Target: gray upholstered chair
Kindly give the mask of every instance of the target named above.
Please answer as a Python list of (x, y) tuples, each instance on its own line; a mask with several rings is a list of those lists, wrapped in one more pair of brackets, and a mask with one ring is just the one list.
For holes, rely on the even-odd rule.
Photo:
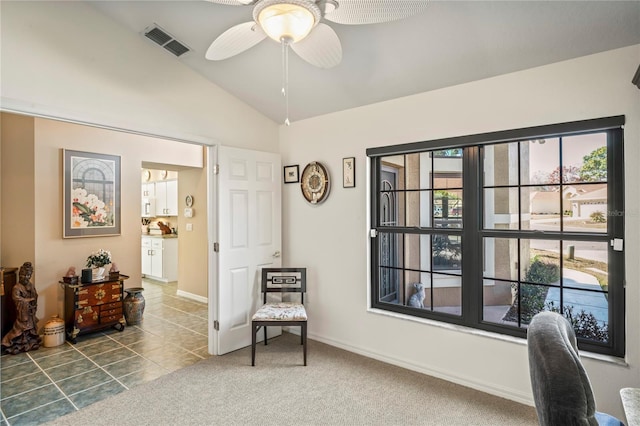
[[(304, 294), (306, 290), (306, 268), (262, 268), (261, 285), (263, 296), (263, 304), (252, 317), (252, 366), (255, 366), (255, 361), (257, 334), (261, 326), (264, 330), (264, 344), (267, 345), (267, 326), (299, 326), (301, 331), (301, 343), (303, 347), (303, 364), (307, 366), (307, 315), (304, 305)], [(300, 293), (300, 302), (267, 302), (267, 293)]]
[(569, 322), (560, 314), (545, 311), (536, 314), (529, 325), (527, 332), (529, 367), (534, 400), (539, 422), (543, 426), (600, 425), (624, 425), (621, 421), (607, 414), (596, 411), (596, 405), (589, 379), (579, 357), (575, 333)]

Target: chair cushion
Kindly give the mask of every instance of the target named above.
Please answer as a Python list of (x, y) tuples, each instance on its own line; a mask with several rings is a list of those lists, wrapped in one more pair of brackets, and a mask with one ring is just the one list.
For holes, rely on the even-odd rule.
[(255, 321), (307, 321), (307, 315), (303, 304), (298, 303), (284, 302), (278, 302), (276, 303), (268, 303), (259, 308), (259, 310), (253, 315), (252, 320)]
[(596, 411), (595, 413), (595, 417), (598, 422), (598, 426), (624, 426), (624, 423), (618, 419), (608, 414), (601, 412)]

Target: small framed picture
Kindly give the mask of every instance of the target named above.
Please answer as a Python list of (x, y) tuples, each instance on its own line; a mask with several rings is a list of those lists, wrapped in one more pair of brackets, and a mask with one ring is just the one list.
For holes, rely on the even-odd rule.
[(297, 165), (290, 165), (284, 167), (284, 183), (295, 183), (299, 182), (299, 166)]
[(343, 159), (343, 188), (355, 188), (355, 157), (349, 157)]

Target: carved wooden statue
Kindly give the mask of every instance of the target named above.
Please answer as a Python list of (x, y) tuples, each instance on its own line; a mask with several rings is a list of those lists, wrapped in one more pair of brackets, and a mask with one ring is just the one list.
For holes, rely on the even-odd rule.
[(31, 262), (25, 262), (21, 267), (19, 271), (19, 282), (13, 287), (12, 296), (14, 302), (16, 306), (17, 316), (12, 329), (3, 337), (1, 342), (4, 352), (14, 354), (39, 349), (41, 342), (41, 338), (38, 334), (38, 319), (36, 316), (38, 296), (35, 287), (31, 282), (31, 278), (33, 273), (33, 267)]

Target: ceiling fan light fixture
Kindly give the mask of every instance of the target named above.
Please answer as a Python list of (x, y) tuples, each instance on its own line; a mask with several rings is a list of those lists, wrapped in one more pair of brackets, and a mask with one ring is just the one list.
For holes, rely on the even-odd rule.
[(255, 21), (259, 23), (263, 30), (269, 37), (278, 42), (285, 40), (292, 43), (299, 41), (305, 38), (320, 20), (321, 16), (319, 8), (312, 1), (302, 0), (264, 0), (256, 5), (253, 13)]
[(338, 4), (336, 1), (332, 0), (326, 0), (324, 3), (324, 14), (329, 14), (334, 11), (338, 8)]

